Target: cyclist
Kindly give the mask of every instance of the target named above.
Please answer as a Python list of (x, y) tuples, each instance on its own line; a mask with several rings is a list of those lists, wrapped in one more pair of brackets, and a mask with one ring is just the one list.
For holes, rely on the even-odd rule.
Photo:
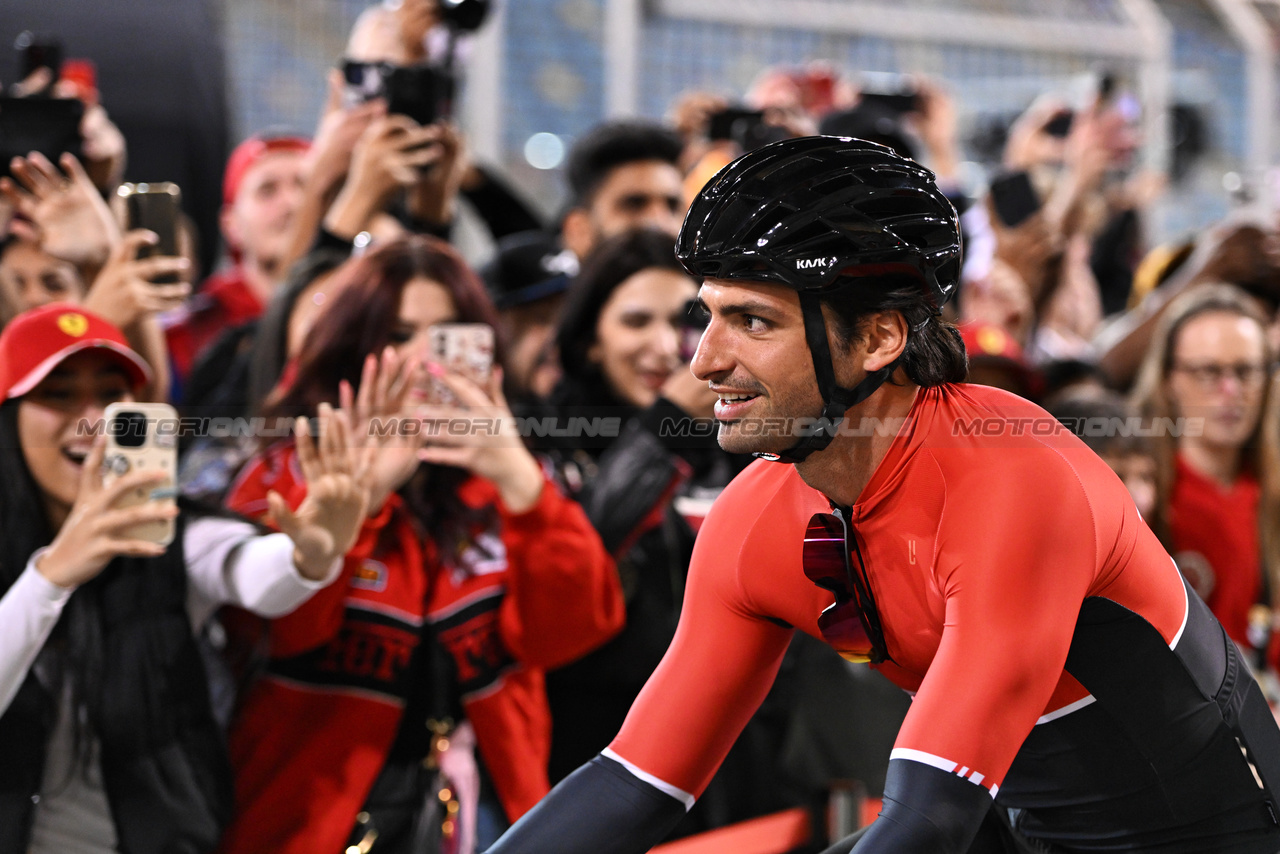
[(928, 171), (880, 146), (848, 138), (808, 137), (761, 147), (728, 166), (695, 198), (676, 249), (688, 271), (703, 280), (699, 296), (711, 319), (690, 368), (718, 394), (719, 441), (726, 450), (760, 455), (719, 498), (698, 536), (678, 633), (611, 746), (560, 784), (490, 852), (640, 852), (658, 842), (693, 802), (766, 692), (795, 628), (823, 638), (849, 659), (868, 661), (915, 698), (890, 756), (882, 815), (860, 836), (832, 850), (924, 854), (1021, 851), (1258, 852), (1279, 852), (1280, 731), (1232, 641), (1183, 580), (1110, 468), (1041, 409), (1000, 389), (961, 384), (966, 361), (960, 338), (938, 313), (957, 287), (960, 250), (957, 218)]

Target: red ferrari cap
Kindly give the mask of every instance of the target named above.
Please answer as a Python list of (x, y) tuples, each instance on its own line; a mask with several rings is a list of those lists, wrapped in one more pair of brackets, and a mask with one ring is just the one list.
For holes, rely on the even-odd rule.
[(5, 400), (21, 396), (29, 392), (63, 361), (75, 353), (92, 348), (100, 348), (118, 362), (126, 371), (135, 389), (144, 385), (152, 378), (151, 370), (142, 357), (131, 349), (123, 333), (111, 323), (72, 304), (52, 303), (20, 314), (9, 323), (0, 334), (0, 390)]
[(223, 190), (224, 204), (229, 205), (234, 203), (245, 175), (260, 159), (268, 154), (283, 151), (306, 152), (310, 147), (310, 141), (302, 137), (286, 135), (277, 136), (255, 135), (241, 142), (232, 152), (227, 162), (224, 172)]

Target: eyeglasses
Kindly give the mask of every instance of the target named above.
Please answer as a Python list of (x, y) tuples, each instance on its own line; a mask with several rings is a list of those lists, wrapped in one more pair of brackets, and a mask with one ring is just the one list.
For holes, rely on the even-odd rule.
[[(824, 640), (848, 661), (860, 663), (881, 663), (889, 658), (879, 617), (871, 593), (864, 562), (855, 537), (851, 537), (843, 516), (832, 513), (819, 513), (812, 516), (806, 532), (802, 556), (805, 574), (816, 585), (833, 593), (837, 600), (820, 614), (818, 624)], [(850, 545), (858, 560), (858, 571), (854, 571), (850, 557)]]
[(1186, 374), (1198, 385), (1207, 389), (1217, 388), (1225, 377), (1232, 376), (1242, 387), (1255, 387), (1264, 381), (1268, 373), (1268, 366), (1249, 363), (1224, 364), (1220, 363), (1203, 363), (1199, 364), (1173, 364), (1172, 371)]

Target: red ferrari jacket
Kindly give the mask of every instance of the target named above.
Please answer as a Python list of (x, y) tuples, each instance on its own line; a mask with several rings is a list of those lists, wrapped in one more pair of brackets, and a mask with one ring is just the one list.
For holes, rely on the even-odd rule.
[[(535, 506), (521, 515), (507, 512), (490, 482), (475, 478), (464, 483), (459, 494), (471, 508), (497, 507), (497, 524), (475, 531), (454, 551), (460, 556), (447, 566), (395, 494), (365, 526), (337, 581), (270, 627), (270, 664), (245, 697), (230, 734), (238, 810), (222, 846), (225, 853), (341, 851), (395, 738), (409, 690), (408, 664), (428, 625), (455, 662), (462, 704), (506, 813), (514, 821), (549, 791), (546, 768), (550, 745), (550, 719), (543, 686), (543, 671), (580, 657), (622, 629), (625, 611), (615, 568), (582, 510), (548, 482)], [(306, 493), (292, 444), (280, 444), (250, 462), (228, 494), (228, 506), (251, 517), (265, 514), (267, 491), (276, 490), (295, 508)]]

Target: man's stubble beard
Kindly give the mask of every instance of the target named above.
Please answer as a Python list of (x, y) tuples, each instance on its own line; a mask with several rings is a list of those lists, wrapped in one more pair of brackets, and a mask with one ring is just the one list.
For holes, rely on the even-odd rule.
[[(805, 390), (790, 390), (783, 395), (756, 398), (768, 404), (756, 407), (757, 411), (745, 418), (732, 422), (719, 424), (717, 440), (722, 450), (731, 453), (751, 454), (766, 453), (781, 453), (793, 447), (802, 437), (791, 432), (799, 422), (801, 426), (813, 423), (809, 420), (820, 417), (823, 406), (816, 387)], [(745, 432), (744, 425), (755, 421), (754, 432)]]

